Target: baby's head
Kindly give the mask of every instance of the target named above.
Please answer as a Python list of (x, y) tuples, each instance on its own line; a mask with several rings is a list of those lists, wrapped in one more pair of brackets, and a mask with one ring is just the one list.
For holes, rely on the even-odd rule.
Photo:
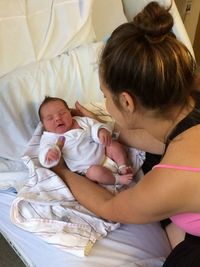
[(52, 97), (46, 96), (42, 103), (41, 104), (38, 111), (39, 117), (46, 131), (62, 134), (67, 131), (71, 129), (73, 122), (73, 120), (70, 111), (67, 104), (63, 99), (55, 97)]

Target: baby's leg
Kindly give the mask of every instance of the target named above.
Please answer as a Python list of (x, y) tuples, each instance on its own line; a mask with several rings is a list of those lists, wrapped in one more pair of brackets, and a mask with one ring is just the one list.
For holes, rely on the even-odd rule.
[(100, 165), (93, 165), (87, 170), (86, 174), (86, 178), (87, 177), (92, 180), (102, 184), (115, 184), (115, 178), (111, 171), (105, 167)]
[(133, 173), (133, 168), (130, 167), (128, 163), (128, 156), (126, 151), (122, 144), (114, 140), (113, 140), (111, 144), (111, 145), (106, 147), (106, 155), (110, 158), (116, 162), (119, 167), (119, 173), (122, 174)]
[(113, 140), (111, 144), (111, 145), (106, 147), (106, 155), (113, 160), (119, 165), (123, 165), (127, 164), (128, 160), (127, 153), (123, 146), (118, 142), (114, 140)]
[(127, 185), (131, 183), (132, 179), (132, 174), (128, 173), (129, 174), (121, 174), (123, 175), (118, 174), (114, 174), (107, 168), (103, 166), (99, 165), (93, 165), (88, 169), (86, 173), (86, 177), (96, 182), (107, 185), (111, 185), (118, 184)]

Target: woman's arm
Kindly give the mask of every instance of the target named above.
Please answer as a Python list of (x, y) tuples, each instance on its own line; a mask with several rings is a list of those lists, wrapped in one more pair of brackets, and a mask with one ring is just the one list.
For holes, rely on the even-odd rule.
[[(200, 190), (200, 182), (198, 173), (172, 169), (156, 168), (146, 174), (136, 185), (117, 194), (113, 195), (104, 188), (88, 179), (72, 172), (68, 170), (62, 161), (54, 170), (63, 180), (68, 186), (72, 193), (79, 203), (102, 218), (113, 221), (124, 223), (148, 223), (168, 218), (176, 214), (192, 212), (200, 212), (200, 202), (199, 198)], [(196, 142), (197, 131), (199, 126), (191, 128), (189, 136), (188, 132), (180, 138), (171, 143), (162, 161), (163, 164), (172, 164), (186, 166), (198, 166), (199, 160), (200, 150)]]
[[(171, 195), (172, 189), (169, 187), (170, 183), (168, 177), (158, 177), (154, 174), (157, 170), (150, 172), (139, 182), (135, 186), (123, 191), (116, 195), (114, 195), (98, 184), (85, 177), (79, 175), (68, 170), (65, 165), (63, 160), (52, 170), (60, 176), (70, 189), (76, 200), (85, 207), (99, 216), (105, 219), (123, 223), (148, 223), (153, 221), (157, 221), (170, 216), (171, 207), (169, 206), (173, 203), (173, 195)], [(59, 138), (57, 144), (61, 149), (65, 141)], [(166, 192), (170, 195), (166, 198)], [(165, 190), (159, 190), (163, 187)], [(167, 190), (168, 186), (169, 190)]]
[[(165, 177), (154, 177), (153, 174), (148, 174), (139, 182), (135, 186), (130, 188), (115, 195), (112, 194), (104, 188), (88, 179), (70, 171), (63, 165), (53, 169), (63, 180), (67, 184), (77, 201), (85, 207), (97, 215), (105, 219), (117, 222), (126, 223), (148, 223), (160, 220), (169, 217), (176, 212), (177, 207), (180, 208), (176, 198), (176, 190), (180, 191), (180, 186), (172, 190), (173, 185), (173, 181)], [(155, 169), (152, 173), (157, 171)]]

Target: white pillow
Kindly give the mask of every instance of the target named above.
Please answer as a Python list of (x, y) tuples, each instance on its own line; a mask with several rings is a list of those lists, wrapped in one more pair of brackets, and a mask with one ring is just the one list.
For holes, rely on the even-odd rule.
[(47, 1), (35, 0), (26, 0), (28, 1), (20, 0), (16, 1), (10, 0), (0, 0), (0, 35), (1, 43), (0, 56), (1, 60), (0, 67), (0, 77), (17, 68), (33, 62), (54, 57), (70, 49), (72, 49), (86, 43), (90, 43), (95, 40), (95, 36), (92, 23), (91, 14), (91, 10), (92, 0), (83, 1), (77, 0), (70, 1), (62, 0)]
[(15, 1), (11, 0), (0, 0), (0, 35), (1, 43), (0, 56), (1, 60), (0, 67), (0, 77), (15, 69), (34, 62), (45, 59), (49, 59), (84, 44), (102, 40), (106, 36), (110, 34), (117, 26), (127, 21), (123, 8), (121, 0), (86, 0), (88, 1), (78, 0), (69, 1), (63, 0), (46, 1), (36, 0), (30, 0), (26, 1), (22, 0)]

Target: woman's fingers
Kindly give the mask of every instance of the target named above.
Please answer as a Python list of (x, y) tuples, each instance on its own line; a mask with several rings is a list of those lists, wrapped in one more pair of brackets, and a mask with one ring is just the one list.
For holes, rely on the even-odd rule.
[(60, 136), (57, 141), (56, 144), (59, 148), (61, 151), (63, 147), (65, 142), (65, 137), (64, 136)]
[(94, 113), (90, 111), (86, 108), (81, 105), (78, 101), (76, 101), (75, 106), (78, 111), (83, 115), (81, 116), (86, 116), (92, 118), (96, 117)]

